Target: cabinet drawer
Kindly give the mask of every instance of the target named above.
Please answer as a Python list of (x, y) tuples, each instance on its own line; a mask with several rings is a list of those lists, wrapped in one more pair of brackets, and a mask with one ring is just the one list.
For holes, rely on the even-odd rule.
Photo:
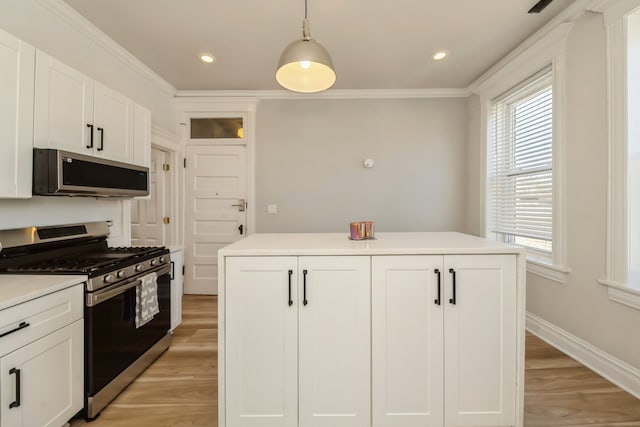
[(7, 333), (9, 334), (0, 337), (0, 356), (9, 353), (37, 339), (63, 327), (83, 317), (83, 300), (84, 284), (74, 286), (0, 311), (0, 335)]

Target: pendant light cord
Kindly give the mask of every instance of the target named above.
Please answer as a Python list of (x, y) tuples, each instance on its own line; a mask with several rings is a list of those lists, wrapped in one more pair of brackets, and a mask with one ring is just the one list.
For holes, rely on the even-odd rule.
[(308, 7), (307, 4), (307, 0), (305, 0), (305, 16), (304, 14), (305, 19), (309, 18), (307, 16), (307, 11)]

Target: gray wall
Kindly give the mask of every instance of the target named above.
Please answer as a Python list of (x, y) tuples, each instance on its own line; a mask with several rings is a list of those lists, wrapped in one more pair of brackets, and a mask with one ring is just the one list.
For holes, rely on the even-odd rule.
[[(348, 232), (348, 222), (359, 220), (374, 220), (378, 231), (465, 231), (467, 220), (466, 208), (467, 188), (466, 162), (467, 100), (463, 98), (439, 99), (301, 100), (261, 101), (257, 109), (256, 142), (256, 227), (258, 232)], [(278, 204), (278, 215), (267, 215), (267, 204)], [(363, 161), (372, 158), (376, 165), (370, 169), (363, 167)]]
[[(562, 285), (531, 273), (527, 274), (527, 310), (612, 355), (640, 369), (640, 354), (636, 340), (640, 326), (640, 311), (609, 300), (606, 287), (598, 283), (598, 279), (605, 277), (606, 244), (607, 184), (607, 107), (606, 74), (606, 35), (602, 15), (587, 13), (577, 20), (567, 40), (566, 64), (567, 68), (566, 89), (566, 162), (567, 264), (572, 269), (566, 284)], [(470, 132), (480, 132), (479, 122), (470, 121)], [(469, 102), (474, 102), (479, 110), (478, 98), (471, 98)], [(477, 211), (478, 204), (470, 206)]]

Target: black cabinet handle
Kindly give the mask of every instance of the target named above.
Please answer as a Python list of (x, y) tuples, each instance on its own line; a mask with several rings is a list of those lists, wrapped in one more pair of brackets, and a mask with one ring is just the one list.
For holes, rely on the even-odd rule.
[(94, 143), (93, 140), (93, 125), (91, 124), (87, 124), (87, 127), (90, 128), (90, 141), (89, 145), (86, 146), (86, 148), (93, 148)]
[(439, 269), (435, 269), (434, 272), (437, 276), (437, 299), (433, 300), (436, 305), (441, 305), (441, 273)]
[(9, 370), (9, 375), (15, 374), (16, 375), (15, 386), (15, 397), (16, 395), (15, 401), (11, 402), (9, 406), (9, 409), (15, 408), (20, 406), (21, 402), (20, 401), (20, 395), (21, 393), (20, 388), (21, 382), (20, 373), (20, 369), (13, 368)]
[(101, 136), (100, 137), (100, 145), (97, 149), (97, 151), (103, 151), (104, 147), (104, 129), (100, 127), (97, 127), (97, 131), (99, 131)]
[(30, 326), (30, 324), (26, 322), (21, 322), (17, 327), (9, 331), (0, 334), (0, 338), (8, 335), (25, 328), (29, 326)]
[(170, 260), (171, 268), (170, 280), (174, 280), (175, 278), (175, 262)]
[(238, 228), (238, 229), (240, 233), (240, 235), (243, 235), (244, 230), (244, 226), (241, 224)]
[(304, 270), (303, 271), (303, 305), (305, 305), (305, 307), (308, 303), (308, 301), (306, 297), (306, 293), (307, 275), (308, 271), (306, 269)]
[(453, 304), (454, 306), (456, 303), (456, 271), (452, 268), (450, 268), (448, 272), (452, 274), (453, 283), (452, 281), (452, 298), (449, 299), (449, 303)]
[(292, 296), (292, 280), (293, 270), (288, 270), (288, 305), (291, 306), (293, 305)]

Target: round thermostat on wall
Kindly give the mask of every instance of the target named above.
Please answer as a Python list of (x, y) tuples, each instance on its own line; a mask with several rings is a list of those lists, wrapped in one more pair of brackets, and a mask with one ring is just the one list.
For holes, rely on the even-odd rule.
[(363, 163), (366, 168), (372, 168), (374, 165), (374, 161), (371, 159), (365, 159)]

